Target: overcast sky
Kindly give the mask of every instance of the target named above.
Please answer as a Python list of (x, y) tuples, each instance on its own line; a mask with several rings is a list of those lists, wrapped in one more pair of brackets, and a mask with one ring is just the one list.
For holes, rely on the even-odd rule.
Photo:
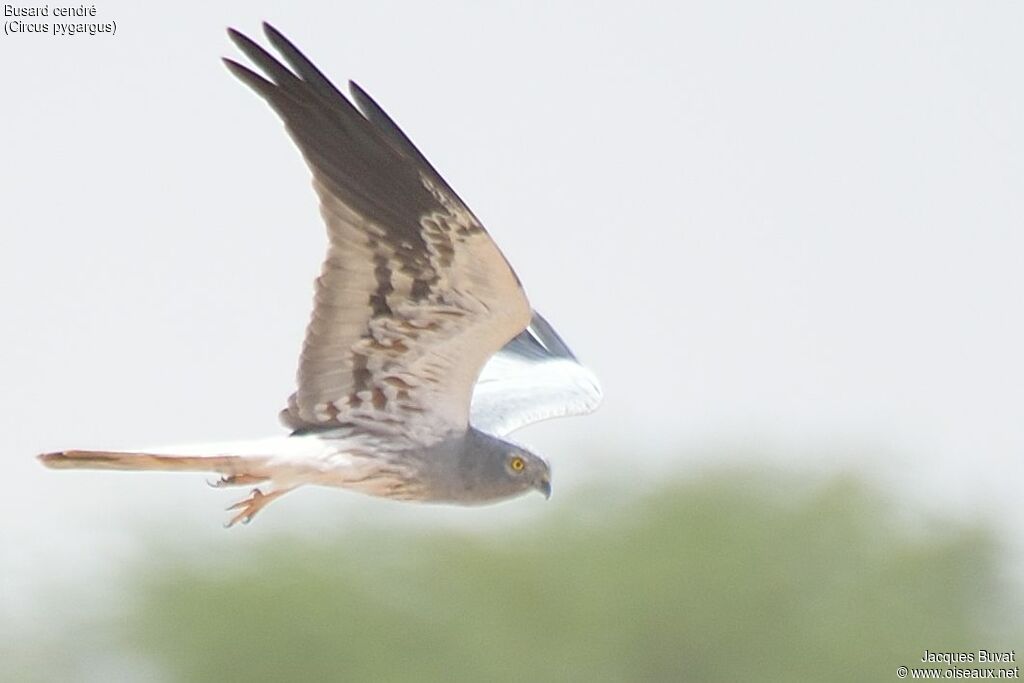
[[(1014, 519), (1022, 518), (1024, 219), (1024, 5), (1009, 2), (779, 3), (386, 3), (97, 3), (97, 21), (117, 20), (116, 36), (0, 35), (2, 102), (0, 297), (4, 314), (0, 446), (7, 485), (0, 499), (0, 573), (25, 575), (73, 556), (101, 567), (117, 559), (131, 519), (160, 519), (181, 535), (216, 530), (232, 494), (206, 491), (197, 478), (47, 472), (30, 456), (69, 447), (125, 447), (278, 433), (276, 416), (289, 392), (325, 239), (307, 169), (275, 115), (221, 66), (220, 56), (239, 56), (223, 32), (229, 24), (257, 37), (261, 19), (272, 21), (339, 84), (353, 77), (379, 100), (479, 215), (522, 279), (535, 306), (548, 316), (605, 385), (606, 406), (594, 417), (545, 425), (522, 435), (551, 458), (563, 491), (577, 474), (689, 466), (685, 453), (725, 444), (738, 455), (769, 452), (807, 467), (864, 467), (918, 497)], [(271, 527), (347, 494), (321, 491), (268, 512)], [(331, 528), (336, 518), (306, 515), (315, 528)]]

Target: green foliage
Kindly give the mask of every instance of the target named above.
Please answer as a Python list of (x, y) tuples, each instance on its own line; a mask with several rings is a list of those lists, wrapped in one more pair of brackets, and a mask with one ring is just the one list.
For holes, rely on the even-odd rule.
[(711, 478), (670, 482), (646, 497), (609, 496), (604, 490), (582, 491), (505, 525), (471, 533), (423, 525), (413, 528), (380, 522), (334, 538), (276, 537), (254, 526), (243, 551), (227, 543), (185, 555), (175, 542), (162, 541), (141, 563), (126, 567), (113, 595), (94, 595), (96, 605), (116, 605), (116, 611), (81, 610), (82, 593), (53, 599), (78, 604), (78, 617), (62, 624), (59, 616), (33, 637), (4, 639), (0, 679), (20, 681), (88, 680), (231, 681), (471, 680), (476, 681), (870, 681), (894, 680), (897, 665), (915, 665), (923, 650), (1020, 649), (1019, 605), (997, 579), (1003, 569), (995, 539), (980, 526), (940, 524), (873, 496), (853, 480), (816, 484), (728, 473)]
[(895, 667), (916, 662), (923, 650), (996, 648), (1011, 636), (996, 623), (997, 568), (994, 543), (983, 531), (957, 527), (930, 538), (897, 527), (893, 510), (846, 481), (786, 499), (749, 483), (724, 478), (671, 485), (647, 499), (607, 506), (599, 493), (494, 537), (443, 530), (425, 535), (379, 527), (330, 541), (269, 540), (258, 551), (212, 569), (199, 561), (156, 568), (140, 585), (122, 636), (181, 681), (387, 680), (722, 681), (895, 680)]

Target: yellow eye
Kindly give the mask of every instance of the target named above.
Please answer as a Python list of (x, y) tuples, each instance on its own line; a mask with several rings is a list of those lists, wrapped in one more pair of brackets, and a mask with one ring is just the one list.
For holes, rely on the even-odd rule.
[(520, 457), (516, 456), (511, 459), (510, 464), (511, 469), (516, 472), (522, 471), (525, 467), (525, 461)]

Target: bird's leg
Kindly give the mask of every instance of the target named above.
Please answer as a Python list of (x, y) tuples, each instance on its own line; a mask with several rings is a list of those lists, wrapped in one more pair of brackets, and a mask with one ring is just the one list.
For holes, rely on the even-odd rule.
[(249, 497), (228, 507), (227, 510), (240, 510), (230, 521), (226, 523), (225, 527), (229, 528), (239, 522), (245, 524), (249, 523), (258, 512), (275, 499), (288, 492), (294, 487), (276, 489), (264, 494), (259, 488), (253, 489)]
[(268, 477), (246, 474), (234, 474), (221, 476), (217, 481), (207, 481), (208, 485), (214, 488), (221, 488), (229, 486), (240, 486), (258, 484), (267, 481)]

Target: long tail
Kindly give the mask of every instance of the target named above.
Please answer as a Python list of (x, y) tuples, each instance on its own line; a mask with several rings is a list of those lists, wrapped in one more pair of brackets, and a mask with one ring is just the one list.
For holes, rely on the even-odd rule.
[[(167, 448), (147, 448), (143, 451), (105, 451), (71, 450), (42, 454), (37, 457), (47, 467), (57, 469), (76, 469), (156, 471), (211, 472), (222, 474), (218, 482), (210, 482), (213, 487), (265, 484), (269, 479), (271, 490), (254, 489), (249, 497), (231, 506), (228, 510), (238, 510), (226, 526), (240, 522), (247, 523), (267, 504), (306, 482), (300, 477), (281, 482), (281, 457), (295, 456), (300, 470), (310, 451), (310, 444), (301, 438), (283, 437), (273, 437), (254, 441), (178, 445)], [(229, 455), (229, 453), (249, 453), (246, 455)], [(320, 453), (313, 442), (314, 453)], [(290, 473), (294, 476), (297, 470), (293, 468)]]
[(269, 458), (265, 456), (209, 455), (202, 456), (159, 454), (152, 453), (70, 450), (39, 455), (39, 459), (45, 466), (56, 469), (136, 470), (217, 472), (228, 476), (245, 474), (254, 476), (264, 466)]

